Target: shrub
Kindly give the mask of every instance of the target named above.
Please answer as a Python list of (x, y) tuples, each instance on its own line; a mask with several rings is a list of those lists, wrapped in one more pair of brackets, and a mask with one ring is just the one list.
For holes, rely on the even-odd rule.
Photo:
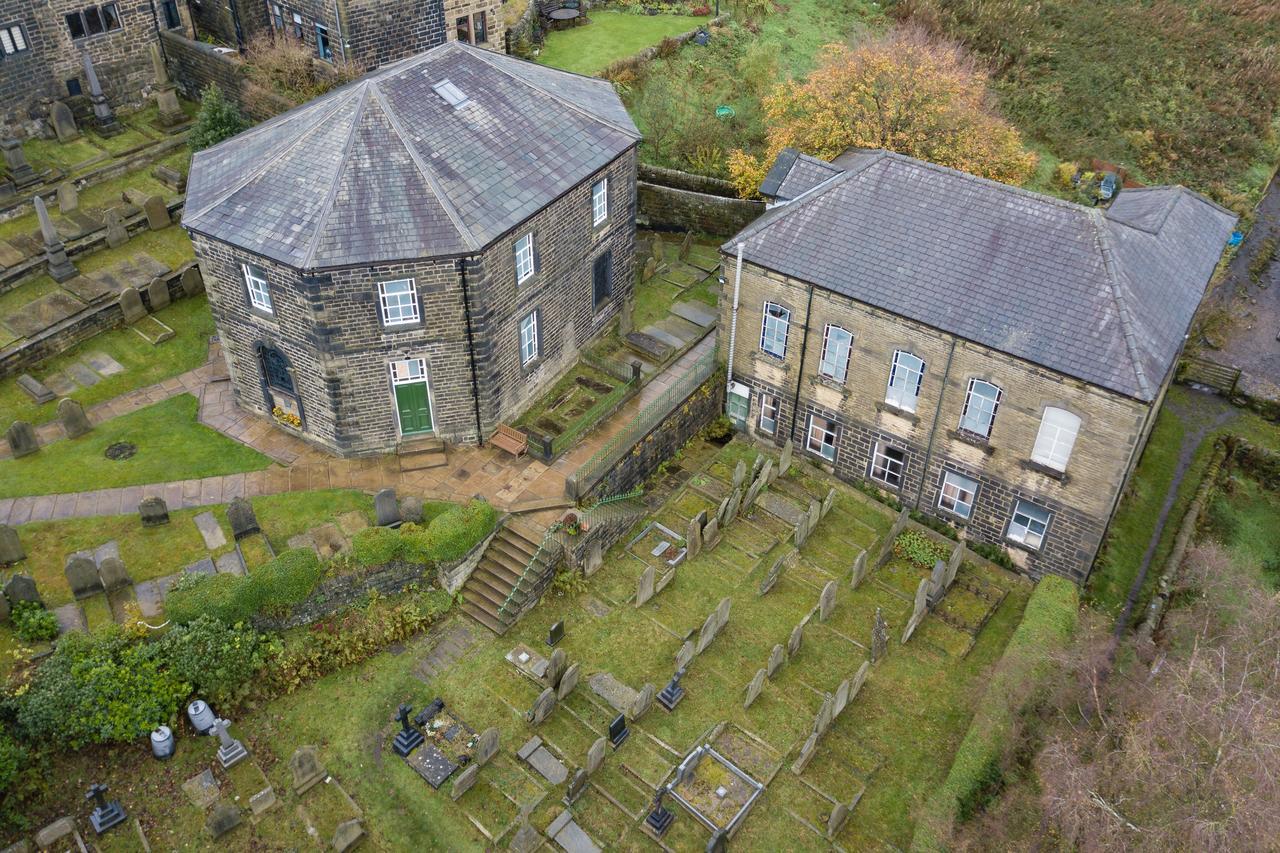
[(216, 84), (210, 84), (202, 93), (199, 111), (188, 137), (188, 142), (192, 151), (198, 151), (210, 147), (247, 129), (249, 125), (235, 104), (225, 99), (221, 90)]
[(427, 527), (426, 532), (432, 543), (435, 561), (444, 562), (460, 559), (473, 547), (493, 530), (497, 517), (496, 511), (488, 502), (476, 499), (463, 506), (450, 509), (434, 518)]
[(180, 579), (166, 598), (165, 611), (169, 618), (177, 624), (191, 623), (203, 614), (208, 614), (229, 625), (249, 621), (255, 613), (283, 610), (306, 599), (321, 578), (322, 570), (316, 553), (310, 549), (300, 548), (287, 551), (243, 577), (226, 574), (203, 575)]
[(958, 540), (958, 533), (953, 525), (942, 519), (914, 509), (909, 512), (910, 518), (920, 524), (953, 540)]
[(355, 79), (364, 73), (364, 68), (351, 62), (330, 64), (316, 59), (311, 48), (299, 41), (291, 39), (279, 39), (266, 36), (254, 39), (248, 46), (248, 73), (254, 81), (297, 103), (309, 100)]
[(380, 566), (401, 558), (406, 550), (405, 539), (399, 531), (384, 527), (370, 527), (358, 532), (352, 539), (352, 557), (361, 566)]
[(26, 601), (18, 601), (12, 608), (11, 617), (17, 637), (24, 642), (39, 642), (52, 640), (58, 636), (58, 624), (55, 616), (38, 602)]
[(210, 615), (202, 615), (187, 624), (176, 626), (163, 637), (159, 644), (166, 664), (177, 677), (188, 683), (208, 701), (216, 705), (233, 702), (241, 698), (252, 683), (254, 675), (267, 659), (268, 645), (262, 635), (242, 623), (229, 625)]
[(967, 547), (974, 552), (995, 564), (1009, 571), (1016, 571), (1017, 568), (1007, 549), (999, 545), (985, 542), (967, 542)]
[(941, 559), (945, 560), (949, 556), (947, 548), (924, 534), (916, 530), (906, 530), (900, 534), (894, 542), (892, 550), (895, 556), (907, 559), (917, 565), (927, 569), (932, 568), (937, 560)]
[(0, 795), (7, 795), (16, 784), (26, 763), (27, 755), (26, 750), (6, 731), (0, 729)]
[(1069, 644), (1076, 628), (1079, 604), (1077, 587), (1065, 578), (1047, 576), (1037, 585), (976, 710), (971, 725), (958, 750), (946, 780), (926, 802), (912, 841), (911, 850), (941, 850), (955, 820), (964, 820), (980, 811), (1002, 789), (1004, 752), (1013, 746), (1014, 719), (1023, 709), (1038, 702), (1044, 685), (1048, 684), (1057, 667), (1051, 654)]

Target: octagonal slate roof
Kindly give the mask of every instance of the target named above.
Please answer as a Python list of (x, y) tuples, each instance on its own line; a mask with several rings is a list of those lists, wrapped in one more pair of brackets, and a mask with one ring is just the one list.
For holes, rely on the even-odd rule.
[[(452, 41), (387, 67), (196, 154), (191, 165), (183, 226), (302, 270), (465, 254), (483, 248), (636, 144), (641, 137), (609, 82), (555, 70)], [(466, 99), (455, 107), (436, 90), (444, 81), (452, 84)]]
[(744, 260), (1133, 398), (1152, 401), (1175, 359), (1237, 217), (1191, 190), (1175, 186), (1123, 190), (1108, 210), (1084, 207), (883, 150), (837, 158), (834, 177), (803, 154), (790, 159), (804, 171), (774, 175), (775, 187), (786, 187), (792, 201), (772, 208), (722, 247), (732, 254), (742, 245)]

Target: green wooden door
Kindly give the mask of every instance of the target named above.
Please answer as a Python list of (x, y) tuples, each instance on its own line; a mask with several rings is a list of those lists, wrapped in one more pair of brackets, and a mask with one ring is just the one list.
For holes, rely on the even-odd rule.
[(395, 390), (401, 433), (406, 435), (433, 431), (427, 383), (396, 384)]

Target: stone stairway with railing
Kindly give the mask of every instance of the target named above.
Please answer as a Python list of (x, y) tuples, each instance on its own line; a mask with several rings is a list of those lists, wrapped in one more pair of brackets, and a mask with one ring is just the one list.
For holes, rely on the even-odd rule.
[(493, 538), (476, 568), (463, 586), (463, 611), (481, 624), (500, 635), (505, 633), (538, 599), (552, 578), (562, 555), (562, 548), (552, 535), (539, 533), (514, 519), (509, 519)]

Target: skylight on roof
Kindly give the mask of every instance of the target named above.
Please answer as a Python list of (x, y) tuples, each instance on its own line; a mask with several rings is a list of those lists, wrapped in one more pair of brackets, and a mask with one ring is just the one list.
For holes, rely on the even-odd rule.
[(453, 107), (457, 108), (467, 102), (468, 98), (457, 86), (447, 79), (445, 79), (433, 85), (433, 90), (444, 100)]

